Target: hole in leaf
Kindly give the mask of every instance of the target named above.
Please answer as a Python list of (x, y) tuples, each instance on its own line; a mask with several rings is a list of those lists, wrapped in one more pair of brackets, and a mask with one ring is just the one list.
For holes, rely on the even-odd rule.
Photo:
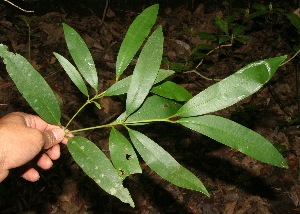
[(163, 106), (164, 108), (168, 108), (170, 106), (168, 104), (164, 104)]
[(130, 154), (126, 154), (126, 159), (129, 160), (131, 156)]
[(125, 171), (121, 169), (119, 169), (121, 175), (124, 175), (125, 173)]

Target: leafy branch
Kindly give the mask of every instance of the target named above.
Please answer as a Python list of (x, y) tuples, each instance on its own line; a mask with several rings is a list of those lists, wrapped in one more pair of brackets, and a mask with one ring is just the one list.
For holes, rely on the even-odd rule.
[[(118, 53), (116, 67), (116, 82), (103, 92), (99, 94), (98, 74), (92, 56), (80, 35), (72, 28), (64, 23), (63, 27), (67, 45), (75, 66), (58, 53), (54, 54), (74, 84), (87, 99), (85, 103), (80, 107), (65, 126), (67, 128), (78, 114), (89, 104), (95, 104), (101, 111), (101, 106), (96, 100), (110, 96), (126, 95), (126, 111), (111, 123), (69, 131), (73, 133), (104, 128), (110, 128), (109, 144), (110, 160), (93, 142), (79, 135), (69, 139), (67, 147), (73, 158), (86, 174), (92, 178), (102, 189), (134, 207), (134, 203), (128, 190), (123, 185), (123, 180), (129, 175), (142, 172), (136, 152), (137, 151), (148, 166), (164, 179), (180, 187), (198, 191), (208, 196), (209, 194), (202, 182), (191, 172), (178, 163), (168, 152), (147, 136), (133, 129), (134, 127), (156, 122), (176, 123), (202, 134), (260, 161), (282, 168), (288, 168), (287, 162), (271, 143), (255, 132), (230, 120), (217, 116), (207, 114), (226, 108), (255, 93), (269, 81), (287, 56), (282, 56), (258, 61), (249, 64), (230, 76), (216, 83), (193, 97), (186, 89), (166, 79), (175, 71), (160, 69), (162, 59), (164, 38), (160, 25), (152, 31), (158, 12), (158, 5), (153, 5), (142, 12), (130, 26)], [(53, 92), (44, 79), (22, 55), (10, 53), (5, 45), (0, 44), (0, 55), (4, 60), (9, 75), (32, 108), (47, 122), (60, 125), (61, 112), (59, 104)], [(132, 75), (124, 78), (120, 77), (139, 50), (141, 49), (137, 62)], [(126, 128), (129, 138), (125, 137), (116, 127), (120, 125)], [(94, 96), (90, 98), (88, 87), (92, 88), (95, 92)], [(34, 80), (35, 85), (31, 86)]]

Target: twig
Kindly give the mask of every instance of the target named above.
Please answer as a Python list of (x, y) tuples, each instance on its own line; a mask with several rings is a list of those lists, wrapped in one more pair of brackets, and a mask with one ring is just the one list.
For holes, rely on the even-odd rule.
[(209, 78), (201, 74), (195, 70), (190, 70), (192, 71), (186, 71), (183, 73), (194, 73), (198, 75), (202, 78), (209, 81), (221, 81), (221, 79), (213, 78)]
[(285, 65), (287, 63), (292, 60), (300, 53), (300, 48), (292, 57), (280, 65), (281, 66)]
[(103, 23), (108, 9), (109, 0), (106, 0), (105, 8), (104, 9), (101, 21)]
[(32, 11), (26, 10), (16, 5), (8, 0), (2, 0), (10, 4), (15, 7), (24, 12), (31, 13), (35, 11)]
[[(221, 81), (221, 79), (213, 78), (209, 78), (203, 75), (198, 72), (197, 73), (198, 66), (199, 68), (200, 64), (201, 66), (204, 60), (204, 58), (201, 59), (201, 60), (195, 68), (194, 70), (183, 72), (186, 73), (194, 73), (198, 75), (204, 79), (206, 80), (213, 81)], [(224, 47), (231, 47), (233, 43), (231, 42), (230, 44), (222, 45), (219, 46), (208, 52), (206, 55), (207, 56), (214, 52), (215, 51)]]

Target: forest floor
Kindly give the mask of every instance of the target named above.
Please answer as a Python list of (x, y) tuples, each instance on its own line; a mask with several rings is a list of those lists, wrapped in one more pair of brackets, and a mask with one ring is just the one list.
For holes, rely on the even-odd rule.
[[(144, 132), (169, 152), (179, 162), (200, 178), (211, 194), (209, 198), (198, 192), (179, 188), (165, 181), (142, 163), (143, 173), (129, 176), (123, 183), (129, 190), (136, 205), (134, 209), (100, 189), (91, 179), (87, 177), (73, 160), (66, 148), (62, 146), (62, 157), (56, 162), (51, 170), (41, 172), (41, 178), (38, 182), (30, 183), (19, 178), (17, 170), (13, 171), (10, 175), (0, 186), (0, 213), (141, 213), (145, 214), (168, 213), (196, 213), (211, 214), (224, 213), (228, 214), (259, 213), (300, 213), (300, 142), (299, 87), (297, 80), (300, 66), (299, 57), (280, 67), (269, 83), (258, 92), (235, 105), (216, 113), (229, 118), (254, 130), (274, 144), (283, 154), (289, 165), (289, 170), (282, 169), (259, 162), (208, 138), (177, 126), (151, 125), (144, 128)], [(103, 19), (104, 4), (98, 8), (91, 5), (76, 5), (70, 1), (62, 5), (40, 5), (35, 0), (28, 4), (19, 5), (27, 9), (30, 5), (35, 9), (35, 13), (25, 13), (5, 3), (0, 3), (0, 42), (8, 46), (10, 50), (25, 56), (42, 75), (62, 100), (63, 125), (85, 101), (54, 57), (53, 51), (70, 58), (64, 39), (61, 23), (67, 23), (83, 37), (92, 54), (98, 71), (101, 88), (105, 89), (113, 83), (115, 78), (115, 63), (119, 47), (128, 28), (133, 20), (150, 3), (138, 3), (134, 6), (110, 4)], [(216, 82), (216, 79), (223, 79), (249, 63), (258, 60), (283, 55), (293, 56), (296, 52), (292, 47), (299, 36), (281, 12), (262, 15), (248, 22), (245, 34), (251, 38), (245, 44), (236, 42), (232, 46), (219, 49), (207, 56), (196, 72), (191, 72), (199, 63), (195, 49), (199, 44), (216, 45), (199, 38), (199, 32), (222, 33), (214, 23), (215, 16), (224, 17), (237, 14), (228, 1), (210, 4), (205, 2), (192, 5), (187, 3), (178, 4), (166, 3), (160, 7), (157, 24), (163, 26), (165, 39), (164, 50), (165, 68), (174, 66), (178, 63), (184, 64), (184, 71), (177, 72), (169, 79), (183, 86), (194, 95)], [(1, 116), (13, 111), (20, 111), (34, 113), (17, 90), (7, 73), (4, 64), (0, 62), (0, 100)], [(124, 111), (122, 99), (107, 98), (101, 101), (103, 112), (91, 107), (77, 117), (71, 129), (92, 126), (109, 120)], [(108, 130), (82, 133), (97, 144), (108, 155)], [(290, 12), (296, 11), (298, 7), (290, 5), (272, 5)], [(29, 52), (28, 43), (29, 30), (31, 39)], [(132, 71), (133, 65), (128, 68), (127, 76)], [(239, 5), (247, 9), (246, 4)]]

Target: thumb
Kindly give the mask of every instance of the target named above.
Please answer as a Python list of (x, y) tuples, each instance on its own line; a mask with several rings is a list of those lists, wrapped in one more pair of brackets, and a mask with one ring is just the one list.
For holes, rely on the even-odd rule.
[(43, 133), (44, 145), (43, 149), (48, 149), (59, 143), (64, 139), (64, 134), (65, 136), (64, 130), (60, 128), (55, 128), (53, 129), (48, 131), (44, 131)]

